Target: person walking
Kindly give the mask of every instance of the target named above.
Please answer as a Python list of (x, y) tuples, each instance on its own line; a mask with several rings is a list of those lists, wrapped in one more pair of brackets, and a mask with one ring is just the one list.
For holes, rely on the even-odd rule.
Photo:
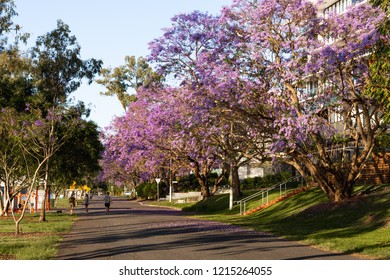
[(72, 215), (73, 213), (76, 201), (74, 192), (72, 192), (71, 196), (69, 198), (70, 214)]
[(105, 214), (108, 215), (109, 213), (109, 211), (111, 203), (111, 198), (109, 194), (109, 192), (107, 192), (104, 198), (105, 210)]
[(89, 199), (89, 194), (87, 193), (85, 193), (84, 202), (86, 214), (88, 214)]

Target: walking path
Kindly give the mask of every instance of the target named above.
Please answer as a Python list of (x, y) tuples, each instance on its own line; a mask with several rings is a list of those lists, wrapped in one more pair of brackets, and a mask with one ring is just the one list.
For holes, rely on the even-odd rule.
[(80, 216), (75, 223), (70, 233), (66, 235), (60, 246), (56, 259), (81, 259), (128, 260), (209, 260), (213, 259), (250, 260), (266, 259), (270, 260), (289, 259), (356, 259), (354, 256), (328, 252), (273, 236), (216, 222), (199, 220), (187, 217), (180, 211), (164, 208), (144, 206), (134, 201), (128, 201), (116, 198), (113, 199), (110, 215), (105, 215), (103, 197), (94, 196), (91, 201), (89, 214), (85, 214), (84, 208), (80, 207), (75, 210)]

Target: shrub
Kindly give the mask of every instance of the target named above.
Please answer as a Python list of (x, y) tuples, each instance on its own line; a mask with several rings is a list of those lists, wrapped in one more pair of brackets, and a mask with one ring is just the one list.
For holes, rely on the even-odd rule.
[(247, 178), (241, 181), (241, 188), (244, 190), (249, 189), (264, 188), (269, 187), (275, 184), (285, 181), (292, 176), (291, 173), (287, 172), (279, 172), (281, 173), (267, 175), (263, 177), (259, 177)]
[(147, 199), (153, 198), (156, 197), (157, 193), (157, 187), (156, 183), (153, 183), (145, 182), (136, 187), (137, 196), (138, 198)]

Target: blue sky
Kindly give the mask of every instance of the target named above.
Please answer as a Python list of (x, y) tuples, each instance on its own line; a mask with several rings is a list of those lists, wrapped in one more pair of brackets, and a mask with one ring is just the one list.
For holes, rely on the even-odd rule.
[[(206, 11), (212, 14), (217, 14), (223, 6), (231, 5), (232, 0), (113, 0), (109, 1), (91, 0), (14, 0), (18, 16), (14, 21), (22, 26), (24, 31), (31, 34), (29, 42), (32, 46), (37, 37), (55, 29), (57, 20), (60, 19), (71, 27), (72, 34), (76, 36), (81, 47), (82, 59), (94, 58), (103, 60), (105, 67), (114, 67), (124, 64), (125, 55), (148, 56), (148, 43), (162, 35), (162, 28), (170, 26), (170, 20), (175, 14), (191, 12), (195, 10)], [(82, 100), (92, 109), (91, 118), (101, 127), (108, 126), (113, 117), (123, 115), (123, 110), (118, 101), (114, 98), (98, 95), (102, 88), (96, 84), (90, 85), (84, 84), (75, 94), (76, 100)]]

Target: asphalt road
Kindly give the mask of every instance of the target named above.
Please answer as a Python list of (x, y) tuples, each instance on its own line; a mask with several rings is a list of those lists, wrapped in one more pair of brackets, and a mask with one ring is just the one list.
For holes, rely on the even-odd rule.
[(96, 196), (91, 200), (89, 212), (87, 216), (82, 206), (77, 207), (76, 212), (80, 214), (70, 233), (66, 235), (60, 246), (56, 259), (81, 260), (199, 260), (290, 260), (327, 259), (331, 260), (356, 259), (354, 256), (325, 251), (273, 236), (220, 223), (194, 219), (183, 215), (180, 211), (164, 208), (145, 206), (133, 201), (128, 201), (114, 198), (110, 214), (105, 216), (103, 198)]

